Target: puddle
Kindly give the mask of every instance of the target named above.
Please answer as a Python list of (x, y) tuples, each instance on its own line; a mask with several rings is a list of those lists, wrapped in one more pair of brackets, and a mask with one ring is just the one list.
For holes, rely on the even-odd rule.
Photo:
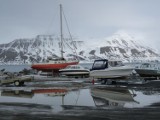
[(0, 93), (0, 111), (5, 110), (14, 111), (16, 110), (21, 112), (24, 111), (29, 111), (32, 113), (40, 112), (55, 113), (59, 112), (64, 110), (65, 106), (71, 106), (75, 108), (78, 107), (83, 107), (83, 109), (88, 108), (89, 106), (90, 109), (94, 108), (94, 109), (98, 108), (105, 109), (128, 108), (141, 108), (151, 106), (152, 104), (159, 103), (160, 101), (160, 91), (158, 90), (146, 89), (128, 89), (124, 87), (102, 87), (88, 88), (84, 88), (73, 90), (68, 91), (67, 89), (55, 88), (48, 88), (44, 89), (40, 88), (30, 88), (26, 89), (25, 87), (19, 90), (13, 87), (14, 88), (1, 88)]

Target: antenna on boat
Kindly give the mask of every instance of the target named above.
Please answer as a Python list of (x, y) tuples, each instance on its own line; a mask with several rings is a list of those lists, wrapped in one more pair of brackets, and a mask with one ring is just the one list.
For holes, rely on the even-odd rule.
[(63, 28), (62, 23), (63, 25), (62, 16), (62, 5), (60, 3), (60, 38), (61, 52), (61, 56), (63, 59), (63, 31), (62, 30)]

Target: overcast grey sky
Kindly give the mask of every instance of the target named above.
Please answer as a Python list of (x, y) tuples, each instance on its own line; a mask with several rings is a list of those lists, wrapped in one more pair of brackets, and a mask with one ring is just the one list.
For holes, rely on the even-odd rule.
[(19, 38), (30, 38), (34, 37), (39, 34), (59, 34), (59, 4), (61, 3), (67, 19), (71, 33), (79, 39), (86, 38), (102, 38), (110, 36), (117, 31), (122, 30), (133, 33), (137, 36), (141, 37), (149, 44), (154, 46), (158, 48), (160, 42), (159, 37), (160, 39), (160, 0), (0, 0), (0, 43), (6, 43)]

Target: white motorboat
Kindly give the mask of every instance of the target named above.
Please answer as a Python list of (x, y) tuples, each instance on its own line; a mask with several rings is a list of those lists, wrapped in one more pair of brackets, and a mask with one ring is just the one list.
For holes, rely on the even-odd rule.
[(134, 68), (132, 67), (123, 65), (122, 61), (108, 61), (107, 59), (103, 59), (101, 60), (95, 60), (93, 64), (92, 68), (90, 72), (90, 76), (96, 78), (112, 78), (110, 79), (119, 78), (125, 78), (130, 76), (131, 75)]
[(160, 67), (158, 63), (144, 63), (139, 66), (141, 67), (136, 68), (135, 71), (142, 77), (160, 77)]
[(71, 76), (75, 76), (88, 77), (89, 75), (89, 69), (86, 69), (79, 65), (70, 65), (65, 68), (60, 70), (59, 71), (61, 75)]

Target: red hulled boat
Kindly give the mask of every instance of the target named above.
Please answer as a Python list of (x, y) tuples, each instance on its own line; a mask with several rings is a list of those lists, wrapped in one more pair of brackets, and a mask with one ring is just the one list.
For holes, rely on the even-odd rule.
[[(63, 50), (63, 41), (64, 37), (63, 39), (62, 26), (62, 5), (60, 5), (60, 34), (61, 32), (60, 39), (61, 58), (60, 59), (56, 59), (52, 60), (54, 59), (49, 60), (45, 63), (40, 63), (32, 64), (31, 68), (35, 69), (39, 71), (49, 71), (56, 72), (61, 69), (63, 69), (69, 65), (75, 65), (79, 63), (79, 61), (77, 60), (65, 60), (63, 56), (64, 51)], [(71, 38), (72, 40), (72, 37)]]
[(56, 61), (50, 61), (46, 63), (38, 63), (34, 64), (31, 66), (33, 70), (34, 69), (44, 71), (52, 71), (52, 70), (56, 71), (57, 70), (66, 68), (68, 65), (75, 65), (79, 63), (78, 60), (73, 61), (61, 60), (56, 60), (58, 61), (54, 60)]

